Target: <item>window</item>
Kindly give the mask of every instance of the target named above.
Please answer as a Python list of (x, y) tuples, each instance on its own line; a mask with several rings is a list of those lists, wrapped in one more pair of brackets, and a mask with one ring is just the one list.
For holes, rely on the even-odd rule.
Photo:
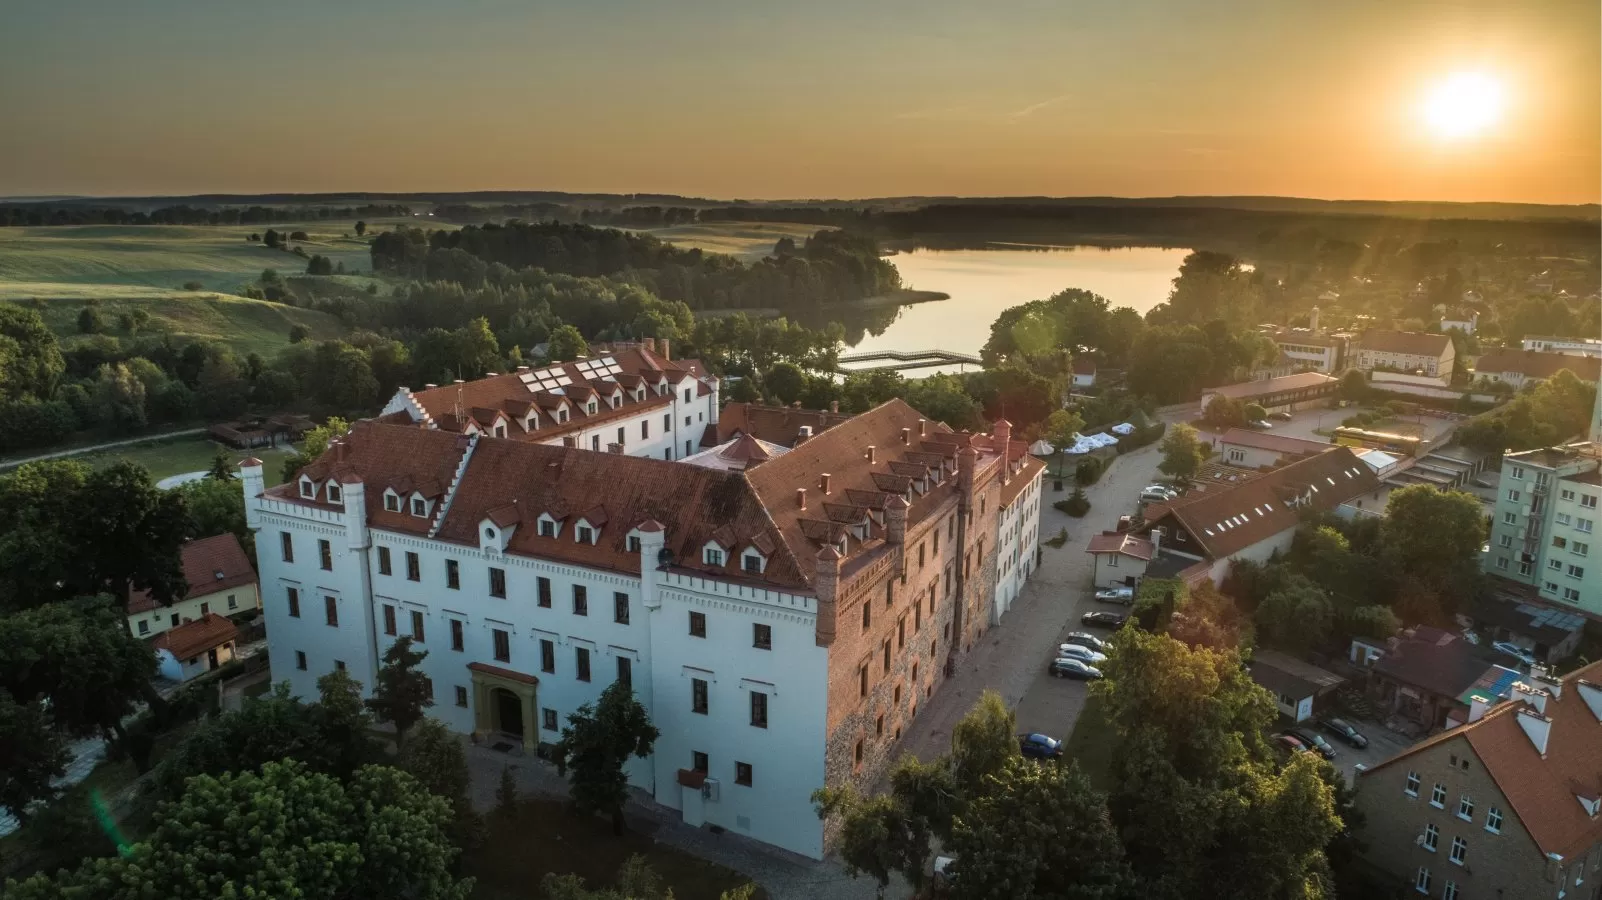
[(548, 519), (541, 519), (538, 524), (538, 532), (540, 537), (555, 537), (555, 522)]
[(708, 685), (705, 680), (697, 678), (692, 680), (692, 712), (705, 715), (708, 711)]
[(580, 585), (574, 585), (572, 594), (573, 614), (580, 616), (587, 616), (587, 587)]
[(1570, 548), (1570, 552), (1578, 556), (1587, 556), (1589, 548), (1587, 543), (1575, 541)]
[(1593, 530), (1593, 520), (1584, 518), (1578, 518), (1575, 523), (1575, 528), (1582, 533), (1591, 533)]
[(549, 731), (557, 731), (559, 727), (557, 713), (554, 709), (546, 708), (542, 708), (542, 729)]
[(724, 564), (724, 554), (721, 549), (711, 548), (706, 548), (704, 552), (704, 562), (709, 565), (720, 566)]
[(923, 602), (920, 596), (915, 605), (914, 612), (914, 631), (915, 633), (921, 630), (922, 609)]
[(552, 588), (550, 579), (542, 576), (537, 578), (537, 602), (539, 607), (548, 608), (552, 607)]
[(280, 540), (282, 561), (290, 563), (294, 563), (294, 555), (292, 537), (290, 533), (286, 532), (280, 532)]
[(1439, 830), (1435, 824), (1427, 824), (1423, 836), (1423, 847), (1431, 852), (1435, 852), (1438, 846)]
[(1580, 507), (1588, 509), (1596, 509), (1598, 505), (1598, 499), (1597, 495), (1586, 494), (1582, 494), (1580, 498)]
[(389, 548), (381, 546), (377, 548), (377, 555), (379, 574), (384, 576), (388, 576), (392, 574), (391, 560), (391, 554)]
[(898, 621), (897, 626), (897, 650), (901, 650), (905, 647), (906, 639), (906, 619), (903, 615)]
[(325, 595), (325, 612), (326, 624), (333, 627), (338, 627), (338, 611), (336, 598), (330, 595)]
[(590, 667), (590, 651), (586, 648), (575, 648), (577, 680), (587, 682), (591, 680)]
[(1416, 772), (1411, 771), (1407, 775), (1404, 793), (1417, 798), (1420, 786), (1420, 778)]
[(706, 618), (704, 613), (692, 611), (689, 614), (689, 635), (697, 637), (706, 638)]
[(1568, 577), (1578, 579), (1584, 577), (1584, 568), (1582, 567), (1570, 564), (1567, 568), (1567, 572), (1566, 573)]
[(1504, 524), (1511, 525), (1517, 524), (1517, 515), (1512, 512), (1506, 512), (1504, 515)]
[(871, 603), (864, 602), (862, 606), (862, 625), (864, 632), (868, 631), (871, 627), (872, 618), (871, 609)]
[(1437, 783), (1433, 786), (1430, 804), (1439, 808), (1444, 808), (1444, 804), (1446, 797), (1446, 790), (1443, 784)]
[(709, 759), (706, 753), (698, 751), (692, 751), (692, 761), (691, 770), (696, 772), (707, 773), (709, 770)]
[(464, 631), (462, 621), (457, 619), (450, 619), (450, 630), (451, 650), (461, 652), (464, 648)]
[(428, 504), (423, 498), (417, 497), (413, 497), (410, 504), (411, 514), (415, 517), (426, 517)]
[(1516, 480), (1525, 480), (1525, 470), (1521, 467), (1516, 466), (1511, 468), (1511, 476)]
[(1415, 883), (1415, 888), (1419, 893), (1428, 894), (1431, 882), (1431, 876), (1429, 870), (1425, 867), (1421, 866), (1418, 871)]
[(635, 535), (630, 535), (627, 539), (627, 547), (629, 552), (634, 553), (640, 553), (642, 549), (642, 543), (641, 538)]
[(407, 576), (407, 580), (415, 582), (420, 582), (420, 561), (417, 553), (408, 551), (405, 556)]
[(1503, 548), (1511, 548), (1513, 543), (1512, 535), (1502, 534), (1499, 539), (1499, 545)]
[(138, 624), (139, 634), (144, 635), (149, 633), (150, 623), (148, 620), (140, 620)]
[(392, 604), (385, 604), (383, 607), (383, 626), (385, 635), (393, 636), (397, 634), (396, 609)]
[(593, 529), (587, 526), (579, 526), (576, 530), (576, 541), (580, 543), (592, 544), (595, 543)]
[(751, 764), (736, 761), (735, 766), (736, 771), (735, 780), (735, 784), (743, 786), (751, 786), (753, 782), (753, 768)]
[(931, 555), (938, 558), (940, 545), (940, 533), (937, 527), (933, 532), (933, 542)]
[(1521, 576), (1529, 576), (1533, 570), (1533, 563), (1525, 561), (1519, 563), (1518, 571)]
[(671, 414), (664, 414), (663, 421), (663, 431), (665, 433), (671, 429)]
[(413, 640), (418, 643), (425, 642), (424, 614), (420, 611), (414, 610), (411, 613), (411, 627)]
[(457, 685), (454, 690), (456, 706), (464, 708), (468, 707), (468, 692), (466, 687)]
[(1568, 526), (1572, 525), (1573, 521), (1573, 517), (1566, 513), (1556, 513), (1555, 520), (1559, 525)]
[(860, 767), (863, 761), (864, 755), (864, 745), (863, 740), (859, 739), (854, 746), (854, 761), (856, 766)]
[(506, 586), (505, 570), (500, 568), (489, 567), (489, 592), (492, 597), (501, 598), (507, 597)]
[(303, 478), (299, 484), (299, 492), (301, 497), (306, 498), (315, 498), (316, 491), (315, 484), (308, 478)]
[(616, 658), (617, 668), (617, 681), (626, 687), (632, 688), (632, 658), (624, 656), (619, 656)]
[(752, 692), (750, 696), (750, 723), (753, 727), (768, 728), (768, 694), (760, 692)]
[(875, 727), (876, 737), (882, 737), (884, 733), (884, 716), (881, 714), (876, 717)]
[(1509, 490), (1507, 493), (1507, 499), (1512, 502), (1518, 502), (1520, 499), (1520, 492), (1516, 490)]
[(510, 646), (509, 633), (501, 629), (493, 629), (493, 646), (494, 658), (499, 661), (510, 662)]
[(891, 649), (891, 642), (887, 637), (882, 643), (882, 664), (883, 672), (888, 674), (890, 670), (891, 658), (890, 659)]
[(758, 649), (771, 650), (771, 625), (757, 623), (753, 625), (753, 646)]
[(1460, 805), (1457, 813), (1458, 817), (1466, 821), (1472, 821), (1474, 806), (1472, 799), (1467, 795), (1460, 796)]
[[(617, 438), (616, 443), (621, 446), (626, 442), (625, 427), (619, 426), (617, 429)], [(618, 399), (614, 401), (614, 408), (620, 404), (622, 400)]]
[(296, 668), (303, 671), (307, 669), (307, 658), (304, 651), (295, 651), (296, 664)]
[(337, 485), (331, 483), (326, 487), (327, 500), (331, 503), (337, 503), (341, 502), (341, 492)]
[(864, 664), (859, 667), (859, 698), (863, 698), (867, 696), (869, 685), (869, 668), (867, 664)]
[(1508, 567), (1508, 558), (1504, 557), (1498, 557), (1496, 560), (1496, 567), (1500, 570), (1506, 570)]
[(1564, 501), (1574, 501), (1576, 494), (1575, 490), (1570, 489), (1562, 489), (1560, 492), (1560, 499)]
[(541, 658), (541, 671), (548, 673), (555, 673), (554, 643), (551, 640), (545, 639), (540, 640)]
[(1558, 591), (1559, 585), (1554, 582), (1545, 582), (1542, 591), (1549, 593), (1555, 593)]
[(1467, 846), (1466, 841), (1461, 837), (1454, 837), (1449, 856), (1449, 860), (1453, 863), (1459, 865), (1463, 865), (1466, 857)]
[(630, 617), (629, 598), (627, 594), (622, 592), (614, 592), (614, 621), (618, 624), (628, 625), (630, 621)]
[(287, 587), (287, 594), (288, 613), (290, 617), (300, 618), (300, 611), (299, 592), (298, 588), (292, 587)]
[(1555, 558), (1549, 559), (1549, 569), (1561, 571), (1563, 567), (1562, 561)]
[(398, 496), (391, 492), (386, 492), (384, 496), (384, 506), (386, 511), (397, 512), (400, 510), (400, 504)]
[(742, 556), (742, 568), (745, 573), (750, 574), (760, 574), (762, 571), (762, 560), (760, 556), (755, 554), (747, 553)]
[[(600, 445), (600, 435), (593, 435), (591, 439), (591, 450), (594, 452), (599, 452), (601, 448)], [(594, 411), (594, 404), (593, 401), (590, 405), (591, 409), (589, 411), (593, 413)]]
[(427, 700), (432, 701), (434, 696), (434, 690), (432, 678), (425, 677), (423, 678), (424, 696)]
[(649, 439), (649, 420), (642, 420), (640, 424), (641, 435), (640, 435), (641, 439)]
[(1563, 588), (1562, 592), (1563, 600), (1571, 602), (1579, 602), (1580, 598), (1580, 593), (1578, 589), (1572, 588)]
[(330, 541), (325, 540), (318, 540), (319, 560), (321, 569), (328, 571), (332, 571), (332, 554)]
[(446, 560), (446, 585), (448, 589), (456, 590), (460, 590), (460, 581), (459, 564), (457, 560)]
[(1442, 900), (1458, 900), (1459, 895), (1456, 883), (1451, 881), (1446, 881), (1443, 887)]

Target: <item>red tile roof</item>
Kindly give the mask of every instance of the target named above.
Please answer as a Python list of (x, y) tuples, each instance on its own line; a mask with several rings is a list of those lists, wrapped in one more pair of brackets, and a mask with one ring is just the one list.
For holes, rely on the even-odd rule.
[[(1013, 502), (1045, 468), (1045, 463), (1036, 457), (1027, 455), (1027, 444), (1020, 441), (1012, 441), (1009, 450), (1009, 460), (1020, 467), (1010, 475), (1007, 482), (1002, 487), (1000, 501), (1003, 507), (1009, 507)], [(1019, 451), (1018, 455), (1010, 451), (1015, 449)]]
[[(187, 585), (187, 597), (203, 596), (256, 582), (256, 573), (235, 535), (228, 533), (190, 541), (180, 547), (181, 563)], [(126, 610), (131, 615), (147, 612), (161, 605), (144, 590), (131, 591)]]
[(1543, 353), (1531, 350), (1504, 350), (1482, 356), (1475, 363), (1475, 374), (1485, 375), (1495, 373), (1515, 372), (1529, 378), (1546, 379), (1565, 369), (1570, 371), (1583, 381), (1597, 382), (1602, 371), (1602, 359), (1553, 353)]
[(1145, 561), (1150, 561), (1155, 552), (1155, 545), (1149, 540), (1125, 533), (1113, 532), (1104, 532), (1092, 537), (1085, 551), (1092, 554), (1107, 553), (1115, 553), (1128, 556)]
[(810, 426), (814, 437), (853, 417), (842, 413), (802, 409), (798, 407), (778, 407), (756, 404), (731, 402), (723, 407), (720, 413), (714, 444), (707, 444), (703, 437), (703, 447), (724, 443), (738, 434), (749, 434), (762, 440), (788, 447), (795, 445), (801, 426)]
[(201, 618), (175, 627), (153, 638), (150, 643), (153, 648), (167, 650), (181, 662), (222, 645), (237, 638), (237, 629), (232, 621), (215, 613), (208, 612)]
[[(417, 534), (428, 534), (439, 508), (439, 501), (452, 480), (471, 438), (448, 432), (416, 427), (360, 422), (345, 437), (332, 444), (330, 450), (302, 470), (302, 474), (320, 483), (331, 477), (361, 480), (365, 489), (365, 504), (369, 522), (374, 527)], [(300, 498), (298, 480), (266, 490), (264, 497), (331, 510), (330, 504)], [(414, 491), (433, 501), (428, 518), (415, 517), (409, 513), (409, 499)], [(384, 507), (384, 492), (390, 488), (400, 495), (400, 510), (391, 512)]]
[(1342, 445), (1233, 486), (1214, 491), (1197, 491), (1175, 502), (1152, 520), (1153, 527), (1176, 522), (1195, 540), (1212, 560), (1223, 559), (1262, 540), (1298, 526), (1303, 507), (1325, 512), (1356, 496), (1377, 490), (1380, 484), (1372, 469)]
[(1319, 453), (1330, 448), (1331, 444), (1324, 442), (1298, 438), (1243, 428), (1230, 428), (1219, 439), (1219, 443), (1296, 455)]
[(1374, 329), (1367, 332), (1356, 342), (1355, 349), (1406, 355), (1437, 357), (1443, 356), (1452, 346), (1450, 337), (1446, 335), (1418, 332), (1406, 332)]

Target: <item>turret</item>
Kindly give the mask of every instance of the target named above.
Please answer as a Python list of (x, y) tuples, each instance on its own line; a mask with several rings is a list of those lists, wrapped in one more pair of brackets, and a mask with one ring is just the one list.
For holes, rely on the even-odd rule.
[(249, 457), (239, 463), (244, 501), (245, 515), (247, 527), (253, 530), (261, 528), (261, 520), (259, 508), (259, 499), (264, 490), (263, 462), (255, 457)]
[(347, 542), (348, 548), (359, 553), (365, 550), (368, 544), (368, 528), (366, 520), (366, 503), (365, 484), (359, 475), (351, 474), (340, 479), (340, 491), (344, 507)]
[(654, 519), (648, 519), (637, 528), (640, 539), (640, 564), (642, 592), (642, 602), (647, 609), (660, 609), (661, 599), (659, 590), (660, 572), (667, 561), (664, 560), (665, 540), (665, 528)]

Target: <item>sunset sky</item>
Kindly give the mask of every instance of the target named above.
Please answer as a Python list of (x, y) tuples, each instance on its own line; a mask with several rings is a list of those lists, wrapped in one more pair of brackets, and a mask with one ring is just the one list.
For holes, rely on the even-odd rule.
[(1597, 203), (1602, 187), (1602, 25), (1596, 0), (984, 0), (811, 0), (783, 3), (734, 0), (382, 0), (5, 0), (0, 30), (0, 195), (521, 189), (670, 193), (725, 198), (867, 197), (905, 195), (1106, 195), (1245, 194), (1343, 198)]

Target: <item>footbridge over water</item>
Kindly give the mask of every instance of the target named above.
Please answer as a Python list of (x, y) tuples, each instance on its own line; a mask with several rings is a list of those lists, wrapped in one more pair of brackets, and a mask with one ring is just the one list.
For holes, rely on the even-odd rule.
[(939, 349), (912, 351), (885, 350), (841, 355), (837, 361), (849, 371), (904, 370), (939, 366), (964, 364), (981, 365), (983, 360), (977, 355)]

